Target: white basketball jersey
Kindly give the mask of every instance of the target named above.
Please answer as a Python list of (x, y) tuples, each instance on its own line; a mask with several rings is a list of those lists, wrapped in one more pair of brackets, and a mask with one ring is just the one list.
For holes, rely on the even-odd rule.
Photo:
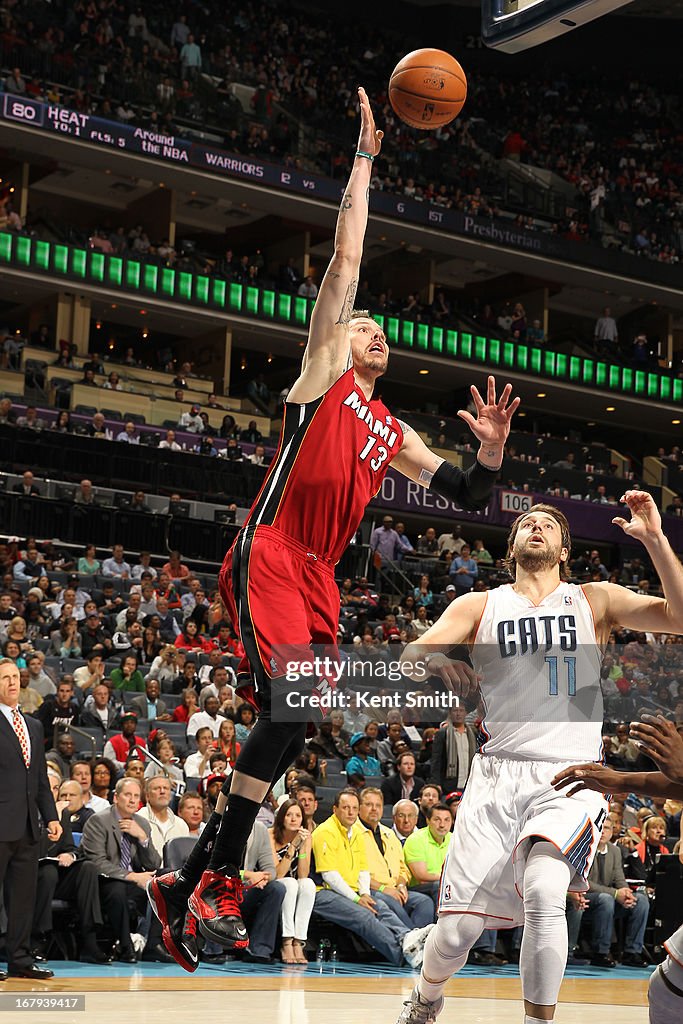
[(556, 761), (596, 761), (602, 758), (603, 705), (600, 678), (602, 651), (597, 643), (591, 607), (581, 587), (563, 582), (537, 606), (514, 590), (512, 585), (504, 585), (487, 593), (487, 600), (470, 657), (480, 677), (485, 713), (481, 728), (480, 752), (508, 758)]

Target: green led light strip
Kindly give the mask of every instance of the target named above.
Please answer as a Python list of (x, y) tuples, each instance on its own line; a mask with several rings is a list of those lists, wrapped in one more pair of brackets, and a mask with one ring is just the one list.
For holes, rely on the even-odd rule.
[[(222, 312), (305, 327), (309, 322), (313, 301), (305, 298), (155, 265), (151, 263), (101, 253), (97, 251), (0, 232), (0, 266), (11, 266), (36, 274), (102, 285), (146, 298), (154, 297)], [(378, 316), (374, 319), (383, 327), (390, 345), (418, 353), (476, 363), (503, 370), (520, 371), (530, 375), (678, 405), (683, 401), (683, 380), (661, 373), (638, 370), (589, 358), (555, 352), (545, 348), (511, 342), (391, 316)]]

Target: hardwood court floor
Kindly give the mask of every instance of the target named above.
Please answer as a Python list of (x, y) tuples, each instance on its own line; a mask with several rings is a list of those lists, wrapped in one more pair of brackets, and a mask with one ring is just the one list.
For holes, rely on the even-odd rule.
[[(173, 967), (147, 964), (131, 969), (118, 967), (85, 969), (76, 965), (55, 963), (56, 977), (52, 982), (39, 984), (12, 980), (0, 985), (0, 993), (34, 994), (85, 993), (86, 1014), (66, 1012), (58, 1016), (57, 1022), (83, 1024), (94, 1019), (100, 1024), (170, 1024), (203, 1024), (228, 1012), (230, 1020), (277, 1024), (394, 1024), (415, 980), (411, 972), (344, 965), (301, 968), (246, 968), (239, 964), (224, 968), (202, 968), (192, 977)], [(585, 1024), (589, 1016), (604, 1017), (606, 1007), (618, 1006), (618, 1024), (647, 1024), (646, 996), (648, 971), (584, 977), (576, 976), (565, 978), (555, 1024)], [(446, 990), (447, 1002), (438, 1024), (521, 1024), (520, 979), (511, 968), (492, 976), (467, 968)], [(2, 1023), (55, 1024), (54, 1014), (34, 1010), (10, 1013)]]

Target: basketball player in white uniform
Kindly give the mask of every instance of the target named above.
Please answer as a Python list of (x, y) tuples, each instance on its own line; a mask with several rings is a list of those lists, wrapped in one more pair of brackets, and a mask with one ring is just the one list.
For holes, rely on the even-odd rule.
[[(432, 628), (403, 651), (403, 672), (418, 683), (424, 681), (425, 666), (459, 696), (479, 695), (485, 711), (480, 753), (475, 757), (441, 879), (438, 922), (427, 940), (420, 979), (399, 1018), (399, 1024), (431, 1024), (443, 1007), (443, 987), (462, 966), (483, 929), (524, 925), (520, 962), (526, 1024), (552, 1021), (567, 958), (568, 942), (565, 908), (567, 890), (584, 891), (607, 808), (603, 795), (585, 790), (570, 798), (552, 788), (552, 779), (571, 762), (600, 760), (603, 718), (599, 674), (602, 651), (615, 624), (652, 632), (683, 632), (683, 570), (662, 531), (660, 515), (649, 493), (629, 490), (622, 499), (631, 511), (631, 520), (613, 519), (631, 539), (643, 542), (662, 583), (665, 598), (638, 595), (618, 585), (600, 582), (579, 587), (566, 582), (571, 541), (566, 517), (551, 505), (537, 505), (514, 521), (508, 541), (508, 563), (514, 582), (490, 592), (466, 594), (451, 604)], [(468, 642), (474, 669), (448, 658), (448, 649)]]
[[(640, 795), (683, 800), (683, 736), (679, 734), (674, 724), (660, 716), (643, 715), (643, 722), (631, 723), (631, 736), (639, 745), (643, 753), (650, 757), (660, 768), (660, 772), (625, 773), (591, 763), (572, 766), (561, 771), (552, 782), (557, 790), (568, 790), (570, 798), (586, 789), (604, 793), (628, 791)], [(679, 1024), (683, 1019), (683, 925), (664, 944), (667, 954), (665, 961), (656, 967), (651, 976), (648, 991), (650, 1024)]]

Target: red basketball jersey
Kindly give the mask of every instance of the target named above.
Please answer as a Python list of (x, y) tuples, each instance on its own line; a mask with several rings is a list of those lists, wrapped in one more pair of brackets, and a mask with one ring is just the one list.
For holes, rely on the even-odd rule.
[(306, 404), (286, 403), (278, 450), (244, 526), (270, 525), (303, 544), (312, 552), (334, 563), (339, 560), (361, 522), (367, 504), (378, 491), (390, 462), (400, 449), (403, 439), (401, 426), (380, 400), (367, 401), (355, 381), (353, 370), (349, 369), (319, 399)]

